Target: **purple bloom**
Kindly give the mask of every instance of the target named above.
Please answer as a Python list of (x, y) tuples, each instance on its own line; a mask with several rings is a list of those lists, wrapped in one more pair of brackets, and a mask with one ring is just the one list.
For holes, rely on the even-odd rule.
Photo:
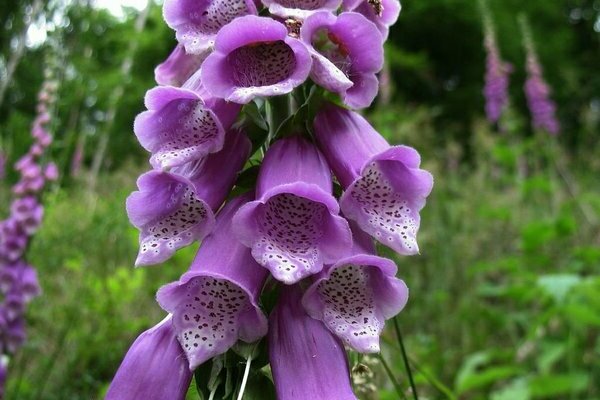
[(268, 338), (270, 363), (278, 400), (315, 400), (319, 399), (352, 400), (357, 399), (352, 390), (346, 353), (340, 341), (332, 335), (322, 323), (308, 316), (301, 305), (301, 299), (302, 293), (297, 285), (281, 289), (277, 305), (269, 317), (269, 333)]
[(249, 249), (233, 239), (235, 230), (232, 218), (237, 209), (251, 199), (249, 194), (229, 202), (218, 215), (216, 226), (212, 234), (205, 239), (189, 271), (177, 282), (162, 287), (157, 294), (157, 299), (162, 308), (173, 314), (173, 324), (179, 340), (187, 356), (191, 371), (212, 357), (225, 352), (239, 340), (250, 343), (259, 339), (267, 333), (267, 320), (258, 305), (258, 296), (269, 273), (255, 262), (250, 253)]
[(175, 30), (177, 39), (185, 48), (188, 54), (199, 54), (211, 49), (214, 45), (217, 34), (223, 27), (239, 17), (250, 14), (258, 14), (253, 0), (165, 0), (163, 11), (165, 20), (170, 27)]
[(402, 310), (408, 300), (408, 289), (403, 281), (395, 277), (398, 268), (391, 260), (375, 256), (376, 252), (371, 238), (359, 230), (354, 228), (354, 253), (329, 266), (316, 276), (314, 282), (307, 290), (303, 298), (305, 308), (310, 316), (324, 322), (328, 329), (356, 351), (363, 353), (379, 352), (379, 337), (383, 329), (385, 320), (391, 318)]
[(375, 131), (363, 117), (356, 113), (333, 105), (327, 105), (316, 117), (314, 126), (317, 141), (329, 164), (345, 191), (340, 200), (340, 205), (345, 217), (354, 220), (360, 228), (385, 245), (404, 255), (410, 255), (418, 253), (416, 237), (420, 222), (419, 212), (425, 204), (425, 200), (432, 189), (433, 179), (430, 173), (419, 168), (420, 156), (414, 149), (404, 146), (390, 146), (380, 134)]
[(8, 353), (14, 353), (22, 346), (26, 339), (26, 335), (25, 331), (24, 322), (22, 318), (18, 318), (16, 319), (7, 321), (6, 328), (3, 337), (5, 349)]
[(556, 104), (551, 100), (549, 87), (544, 80), (541, 66), (534, 51), (532, 44), (527, 46), (527, 67), (528, 77), (525, 84), (525, 92), (527, 99), (529, 108), (532, 118), (532, 123), (535, 129), (543, 129), (553, 135), (557, 135), (560, 131), (560, 124), (556, 117)]
[(159, 85), (163, 85), (179, 87), (183, 85), (200, 67), (205, 58), (209, 55), (209, 51), (201, 54), (187, 54), (183, 45), (178, 44), (166, 60), (155, 68), (155, 80)]
[(152, 328), (142, 333), (135, 341), (130, 348), (120, 366), (106, 394), (105, 400), (132, 400), (136, 399), (155, 400), (169, 399), (174, 400), (184, 400), (192, 379), (192, 374), (187, 367), (186, 359), (173, 331), (170, 315), (161, 322)]
[(342, 7), (344, 11), (353, 11), (362, 14), (375, 24), (382, 35), (384, 40), (387, 39), (389, 33), (389, 29), (398, 19), (401, 9), (401, 3), (397, 0), (343, 0), (343, 4)]
[(487, 53), (486, 70), (484, 94), (486, 101), (485, 109), (488, 120), (493, 123), (497, 123), (508, 103), (509, 74), (512, 67), (501, 59), (494, 35), (492, 29), (486, 29), (485, 45)]
[(351, 248), (351, 233), (347, 222), (339, 216), (339, 206), (332, 194), (332, 180), (328, 165), (316, 147), (300, 137), (296, 136), (279, 140), (270, 147), (264, 159), (259, 173), (256, 192), (257, 200), (243, 206), (234, 218), (240, 240), (246, 245), (252, 248), (252, 254), (258, 263), (269, 269), (275, 278), (287, 284), (293, 284), (307, 276), (319, 272), (325, 263), (332, 263), (345, 255)]
[(281, 17), (286, 18), (304, 19), (313, 13), (321, 10), (334, 11), (341, 5), (341, 0), (263, 0), (263, 4), (268, 7), (271, 14)]
[(175, 251), (203, 238), (211, 231), (214, 223), (214, 212), (219, 208), (232, 188), (238, 173), (250, 155), (251, 145), (247, 137), (241, 132), (233, 130), (226, 135), (225, 144), (220, 152), (212, 154), (201, 162), (189, 163), (170, 172), (151, 171), (142, 175), (138, 181), (139, 191), (132, 193), (127, 200), (127, 211), (132, 224), (140, 229), (140, 250), (135, 265), (149, 265), (165, 261), (173, 255)]
[(59, 173), (57, 165), (53, 162), (49, 162), (45, 167), (43, 173), (46, 180), (51, 181), (55, 181), (58, 179)]
[(188, 162), (201, 159), (208, 154), (219, 151), (223, 146), (225, 131), (230, 127), (239, 111), (239, 106), (227, 104), (220, 100), (210, 99), (209, 101), (203, 100), (199, 94), (190, 89), (160, 86), (147, 92), (145, 102), (148, 110), (138, 115), (134, 124), (134, 131), (139, 141), (144, 148), (152, 153), (150, 161), (154, 168), (166, 168), (179, 166)]
[(36, 231), (41, 223), (43, 216), (43, 207), (34, 196), (27, 196), (25, 197), (19, 198), (14, 201), (11, 206), (11, 215), (20, 225), (25, 234), (29, 236), (33, 235)]
[(3, 265), (0, 269), (0, 291), (5, 294), (7, 294), (12, 290), (19, 292), (25, 304), (41, 293), (37, 277), (37, 274), (34, 268), (22, 262), (16, 262), (18, 263)]
[(208, 91), (214, 96), (238, 103), (244, 104), (259, 96), (272, 96), (286, 94), (305, 81), (311, 69), (311, 59), (307, 49), (300, 41), (289, 36), (287, 29), (284, 25), (270, 18), (249, 15), (237, 19), (220, 30), (216, 38), (215, 51), (204, 62), (201, 73), (202, 81)]
[(318, 84), (326, 89), (340, 94), (347, 105), (354, 108), (362, 108), (370, 105), (378, 92), (378, 81), (375, 74), (383, 68), (383, 41), (381, 35), (374, 25), (361, 14), (349, 12), (336, 16), (328, 12), (318, 12), (307, 18), (301, 29), (301, 39), (308, 46), (313, 59), (311, 78)]

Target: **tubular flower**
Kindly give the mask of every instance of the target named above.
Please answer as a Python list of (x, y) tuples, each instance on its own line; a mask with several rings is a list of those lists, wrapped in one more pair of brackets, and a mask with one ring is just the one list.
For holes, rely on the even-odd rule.
[(189, 89), (161, 86), (147, 92), (145, 102), (148, 110), (139, 114), (134, 123), (134, 131), (141, 145), (152, 154), (150, 161), (154, 168), (167, 168), (180, 166), (188, 162), (200, 160), (208, 154), (218, 152), (223, 146), (225, 131), (230, 127), (239, 111), (239, 107), (230, 104), (226, 104), (221, 100), (203, 98), (197, 93)]
[(361, 353), (380, 352), (379, 337), (383, 329), (385, 320), (393, 317), (403, 309), (408, 299), (408, 289), (403, 281), (396, 278), (397, 267), (391, 260), (376, 256), (371, 238), (359, 230), (354, 228), (354, 245), (353, 254), (327, 267), (315, 277), (314, 281), (304, 294), (303, 301), (304, 306), (310, 316), (323, 322), (331, 332), (339, 337), (346, 344)]
[(232, 239), (235, 229), (231, 219), (236, 210), (252, 198), (248, 194), (229, 202), (218, 215), (216, 226), (212, 234), (205, 239), (189, 271), (177, 282), (162, 287), (157, 294), (157, 299), (162, 308), (173, 314), (173, 324), (178, 338), (187, 356), (191, 370), (214, 356), (224, 353), (239, 340), (250, 343), (256, 341), (267, 333), (267, 320), (258, 306), (258, 296), (269, 273), (255, 262), (250, 253), (249, 249)]
[(485, 47), (487, 52), (486, 71), (484, 93), (486, 101), (486, 116), (491, 123), (497, 123), (500, 118), (509, 101), (508, 93), (509, 81), (509, 75), (511, 71), (511, 65), (502, 61), (492, 28), (490, 27), (486, 29), (485, 38)]
[(209, 55), (209, 51), (201, 54), (187, 54), (183, 45), (178, 44), (166, 60), (155, 68), (155, 80), (159, 85), (163, 85), (179, 87), (183, 85), (200, 67), (205, 58)]
[(202, 83), (213, 96), (237, 103), (245, 104), (258, 96), (271, 96), (287, 94), (305, 81), (309, 74), (311, 66), (311, 59), (307, 49), (299, 40), (288, 36), (287, 28), (282, 24), (270, 18), (249, 15), (237, 19), (220, 30), (216, 38), (215, 51), (204, 61), (201, 71)]
[(341, 0), (263, 0), (263, 4), (268, 7), (271, 14), (284, 18), (304, 19), (315, 12), (322, 10), (334, 11), (341, 5)]
[(130, 347), (111, 384), (104, 400), (184, 400), (193, 375), (187, 367), (184, 354), (176, 338), (169, 315), (157, 325), (141, 334)]
[(177, 40), (184, 46), (187, 53), (192, 54), (200, 54), (214, 47), (216, 37), (220, 29), (239, 17), (251, 14), (258, 14), (253, 0), (166, 0), (163, 7), (163, 12), (166, 23), (176, 31)]
[(308, 316), (302, 307), (301, 302), (302, 293), (296, 285), (283, 289), (278, 303), (269, 318), (269, 333), (268, 338), (270, 362), (278, 400), (323, 400), (327, 399), (344, 400), (357, 400), (356, 396), (352, 393), (347, 357), (341, 342), (330, 333), (322, 323)]
[(375, 74), (383, 68), (383, 40), (375, 26), (367, 21), (365, 17), (357, 13), (346, 13), (336, 16), (328, 12), (318, 12), (308, 17), (302, 26), (300, 35), (303, 42), (307, 44), (313, 58), (311, 77), (315, 82), (326, 89), (340, 94), (347, 105), (354, 108), (361, 108), (369, 106), (377, 95), (378, 87), (378, 81)]
[(527, 67), (528, 77), (525, 84), (525, 92), (532, 119), (533, 128), (545, 130), (552, 135), (557, 135), (560, 131), (560, 124), (556, 117), (556, 105), (550, 97), (550, 89), (548, 85), (544, 80), (541, 67), (532, 45), (527, 46)]
[(401, 3), (397, 0), (343, 0), (342, 7), (344, 11), (353, 11), (362, 14), (375, 24), (385, 40), (387, 39), (390, 27), (395, 24), (399, 16), (401, 9)]
[(351, 249), (351, 233), (347, 222), (339, 215), (339, 206), (332, 194), (332, 183), (328, 165), (318, 149), (302, 138), (295, 136), (277, 141), (267, 152), (259, 173), (256, 192), (257, 200), (247, 204), (241, 208), (234, 218), (238, 236), (243, 243), (252, 248), (252, 254), (258, 263), (269, 269), (275, 278), (286, 284), (293, 284), (305, 277), (320, 271), (325, 263), (332, 263), (346, 254)]
[(345, 191), (340, 200), (341, 209), (346, 217), (355, 221), (361, 229), (368, 233), (380, 242), (401, 254), (410, 255), (418, 253), (416, 237), (420, 223), (419, 212), (425, 204), (425, 200), (432, 190), (433, 179), (430, 173), (419, 168), (420, 156), (414, 149), (404, 146), (390, 146), (381, 135), (375, 131), (363, 117), (351, 111), (345, 110), (333, 105), (328, 105), (317, 115), (314, 125), (317, 142)]
[(164, 262), (172, 256), (175, 251), (205, 237), (211, 231), (214, 224), (214, 213), (224, 201), (232, 187), (237, 176), (249, 156), (251, 145), (246, 136), (241, 132), (233, 130), (227, 134), (223, 148), (220, 152), (212, 154), (201, 162), (189, 163), (170, 172), (165, 172), (154, 170), (144, 174), (138, 180), (139, 191), (132, 193), (127, 200), (127, 210), (131, 223), (140, 229), (140, 249), (135, 265), (148, 265)]

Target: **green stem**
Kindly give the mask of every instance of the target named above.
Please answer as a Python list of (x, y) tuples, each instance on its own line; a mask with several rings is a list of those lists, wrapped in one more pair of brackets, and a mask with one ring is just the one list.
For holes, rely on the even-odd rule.
[(376, 355), (381, 362), (388, 375), (388, 376), (398, 395), (402, 397), (402, 399), (407, 399), (407, 398), (399, 383), (396, 379), (394, 375), (389, 366), (381, 354)]
[(396, 335), (400, 346), (403, 359), (405, 367), (413, 394), (414, 400), (418, 400), (418, 395), (415, 383), (413, 377), (403, 340), (399, 325), (395, 316), (393, 319)]
[(252, 357), (248, 357), (245, 368), (245, 370), (243, 378), (237, 400), (242, 400), (245, 390), (250, 370), (251, 363), (252, 361)]
[(287, 119), (290, 114), (290, 102), (289, 95), (283, 95), (279, 96), (275, 96), (270, 98), (268, 102), (268, 112), (267, 116), (269, 125), (269, 134), (267, 142), (268, 145), (274, 139), (278, 129), (283, 122)]

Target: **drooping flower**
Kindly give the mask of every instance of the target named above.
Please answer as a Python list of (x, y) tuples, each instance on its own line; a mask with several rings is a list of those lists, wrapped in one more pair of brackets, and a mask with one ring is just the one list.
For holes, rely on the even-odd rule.
[(556, 116), (556, 105), (550, 97), (550, 89), (543, 77), (542, 69), (532, 44), (527, 45), (527, 67), (528, 77), (525, 84), (525, 92), (527, 99), (528, 105), (532, 118), (532, 126), (537, 129), (542, 129), (553, 135), (557, 135), (560, 131), (560, 124)]
[(484, 93), (486, 101), (485, 109), (488, 120), (492, 123), (497, 123), (509, 102), (508, 86), (509, 88), (509, 77), (512, 67), (501, 59), (494, 32), (492, 26), (486, 27), (484, 44), (487, 52), (486, 69)]
[(186, 359), (172, 327), (171, 315), (169, 315), (157, 325), (141, 334), (130, 347), (111, 384), (104, 400), (184, 400), (192, 378), (192, 374), (188, 368)]
[(150, 161), (154, 168), (167, 168), (180, 166), (188, 162), (202, 159), (208, 154), (217, 152), (222, 148), (226, 130), (231, 126), (239, 110), (237, 105), (227, 104), (220, 100), (202, 98), (197, 92), (184, 88), (178, 88), (166, 86), (159, 86), (147, 92), (145, 102), (148, 110), (138, 115), (134, 124), (134, 131), (141, 145), (152, 154)]
[(397, 0), (343, 0), (342, 7), (344, 11), (353, 11), (362, 14), (375, 24), (382, 35), (384, 41), (388, 36), (390, 27), (395, 24), (399, 16), (401, 9), (401, 3)]
[(214, 47), (216, 35), (223, 27), (239, 17), (257, 13), (256, 7), (253, 0), (165, 0), (163, 12), (166, 23), (176, 31), (177, 40), (184, 46), (187, 53), (192, 54), (201, 54)]
[(250, 15), (236, 19), (220, 30), (216, 38), (215, 51), (204, 61), (201, 71), (202, 83), (212, 95), (232, 102), (244, 104), (259, 96), (273, 96), (286, 94), (305, 81), (309, 74), (312, 61), (307, 49), (299, 40), (288, 36), (287, 28), (281, 23), (269, 18)]
[(397, 267), (393, 261), (375, 255), (376, 251), (371, 238), (358, 229), (353, 229), (354, 248), (351, 256), (342, 259), (321, 271), (303, 296), (303, 305), (310, 316), (323, 322), (333, 334), (337, 335), (344, 343), (361, 353), (380, 352), (379, 337), (383, 329), (385, 320), (393, 317), (402, 310), (408, 300), (408, 290), (404, 282), (396, 277)]
[(341, 342), (329, 332), (322, 322), (308, 316), (301, 305), (302, 294), (298, 286), (294, 285), (281, 291), (277, 304), (269, 317), (269, 329), (268, 340), (271, 369), (278, 400), (356, 400), (351, 387), (347, 356)]
[(354, 108), (361, 108), (369, 106), (377, 95), (379, 85), (376, 75), (383, 67), (383, 41), (381, 35), (374, 25), (361, 14), (350, 12), (336, 16), (329, 12), (317, 12), (306, 19), (301, 29), (301, 39), (308, 47), (313, 58), (311, 77), (315, 82), (326, 89), (340, 94), (347, 105)]
[(303, 20), (315, 12), (324, 10), (333, 12), (341, 5), (341, 0), (263, 0), (263, 4), (268, 7), (271, 14), (284, 18), (293, 18)]
[(416, 237), (420, 223), (419, 212), (425, 204), (425, 200), (432, 190), (433, 179), (430, 173), (419, 168), (421, 156), (413, 149), (406, 146), (390, 146), (382, 136), (361, 116), (354, 112), (329, 104), (319, 112), (314, 122), (316, 139), (331, 168), (345, 191), (340, 200), (340, 206), (345, 217), (355, 221), (362, 230), (368, 233), (380, 242), (401, 254), (410, 255), (418, 253)]
[(238, 236), (243, 243), (252, 248), (252, 254), (258, 263), (269, 269), (275, 278), (287, 284), (293, 284), (306, 277), (320, 271), (325, 263), (332, 263), (345, 255), (351, 249), (351, 233), (347, 222), (339, 216), (339, 206), (332, 194), (332, 183), (330, 171), (326, 161), (315, 146), (298, 136), (278, 140), (270, 147), (263, 161), (258, 177), (256, 189), (256, 200), (247, 204), (241, 208), (234, 218)]
[(250, 155), (251, 143), (242, 131), (232, 130), (226, 135), (224, 147), (220, 152), (211, 154), (202, 161), (189, 163), (168, 172), (153, 170), (142, 175), (137, 182), (139, 190), (131, 194), (127, 200), (127, 212), (132, 224), (140, 229), (140, 250), (135, 265), (149, 265), (165, 261), (173, 255), (175, 251), (205, 237), (211, 231), (214, 224), (214, 213), (224, 201), (232, 187), (239, 172)]
[(208, 56), (209, 52), (198, 54), (187, 54), (183, 45), (178, 44), (166, 60), (155, 68), (155, 80), (160, 85), (179, 87), (183, 85), (200, 67), (205, 58)]
[(162, 287), (157, 294), (157, 300), (163, 309), (173, 314), (173, 325), (180, 343), (187, 356), (191, 370), (214, 356), (224, 353), (239, 340), (250, 343), (262, 338), (267, 333), (267, 320), (258, 305), (258, 297), (268, 274), (266, 270), (258, 265), (252, 257), (249, 249), (233, 239), (236, 228), (232, 222), (233, 214), (244, 204), (251, 200), (251, 193), (230, 201), (219, 213), (214, 231), (203, 242), (189, 271), (183, 275), (179, 281)]

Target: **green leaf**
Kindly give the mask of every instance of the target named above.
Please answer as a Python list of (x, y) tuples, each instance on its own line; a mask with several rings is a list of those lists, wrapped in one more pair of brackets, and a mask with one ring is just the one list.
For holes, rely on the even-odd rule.
[(589, 375), (582, 371), (581, 372), (569, 374), (555, 374), (535, 377), (530, 380), (530, 391), (533, 398), (539, 398), (563, 396), (570, 394), (575, 394), (580, 393), (586, 390), (590, 382)]
[(530, 393), (529, 389), (528, 380), (524, 378), (518, 378), (510, 383), (499, 390), (492, 392), (491, 396), (491, 400), (530, 400)]
[(581, 282), (581, 278), (579, 275), (569, 274), (556, 274), (554, 275), (548, 275), (540, 276), (537, 281), (538, 286), (542, 287), (550, 296), (552, 296), (557, 303), (561, 303), (572, 288)]

